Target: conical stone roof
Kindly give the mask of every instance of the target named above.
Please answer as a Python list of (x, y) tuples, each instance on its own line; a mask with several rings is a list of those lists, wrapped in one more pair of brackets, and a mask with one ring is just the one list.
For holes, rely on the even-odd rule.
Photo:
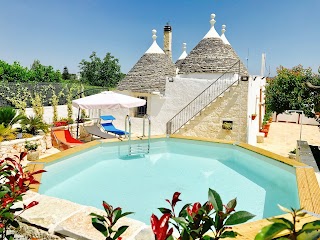
[(134, 92), (147, 93), (151, 93), (155, 91), (163, 92), (165, 91), (166, 77), (174, 77), (176, 72), (176, 68), (169, 58), (166, 54), (154, 53), (145, 53), (140, 59), (128, 73), (118, 86), (118, 90), (130, 90)]
[[(239, 60), (239, 58), (231, 46), (231, 45), (224, 44), (222, 40), (217, 38), (206, 38), (201, 40), (199, 44), (193, 49), (183, 62), (179, 64), (179, 74), (202, 73), (222, 73), (226, 71)], [(243, 75), (247, 75), (248, 71), (242, 62), (240, 60), (240, 73)], [(237, 67), (236, 66), (230, 71), (236, 71)]]
[[(215, 15), (213, 13), (211, 16), (211, 22), (210, 20), (212, 26), (210, 30), (206, 35), (190, 53), (184, 60), (183, 62), (179, 63), (179, 70), (178, 74), (203, 73), (224, 73), (225, 71), (232, 72), (238, 72), (238, 65), (229, 70), (235, 63), (241, 60), (233, 49), (231, 45), (225, 44), (218, 34), (215, 32), (214, 25), (215, 21), (214, 19)], [(240, 74), (244, 75), (248, 75), (248, 72), (244, 64), (240, 61)]]
[(124, 79), (118, 84), (118, 90), (127, 90), (135, 92), (144, 93), (151, 93), (156, 91), (159, 92), (164, 93), (165, 89), (166, 79), (168, 77), (174, 77), (176, 74), (176, 67), (170, 59), (161, 49), (157, 44), (155, 40), (156, 38), (155, 33), (157, 32), (153, 29), (153, 37), (154, 41), (150, 48), (147, 51), (139, 60), (128, 73)]
[(186, 51), (186, 43), (183, 43), (182, 49), (183, 51), (179, 58), (178, 59), (175, 64), (177, 68), (180, 68), (180, 64), (182, 63), (187, 56), (188, 55)]

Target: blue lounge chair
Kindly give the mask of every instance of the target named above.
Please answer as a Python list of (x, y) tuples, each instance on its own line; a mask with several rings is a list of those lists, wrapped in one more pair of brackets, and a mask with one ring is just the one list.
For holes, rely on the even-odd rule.
[(111, 115), (106, 115), (108, 116), (100, 116), (100, 118), (104, 121), (108, 121), (110, 122), (101, 123), (101, 126), (106, 132), (115, 134), (120, 136), (124, 135), (129, 134), (128, 132), (118, 129), (113, 125), (112, 121), (116, 119)]

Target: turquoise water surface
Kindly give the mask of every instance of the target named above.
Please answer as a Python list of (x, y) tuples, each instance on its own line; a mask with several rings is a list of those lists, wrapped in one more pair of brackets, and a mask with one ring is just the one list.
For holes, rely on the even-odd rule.
[(143, 157), (125, 157), (128, 149), (127, 143), (106, 143), (63, 159), (57, 162), (45, 165), (47, 172), (42, 175), (42, 182), (39, 192), (46, 195), (66, 199), (80, 204), (102, 208), (102, 199), (115, 207), (121, 206), (124, 211), (136, 212), (131, 217), (149, 224), (151, 214), (160, 215), (158, 207), (170, 207), (164, 199), (170, 199), (175, 191), (181, 192), (180, 200), (183, 200), (177, 204), (178, 211), (185, 203), (202, 202), (207, 201), (207, 193), (209, 188), (216, 190), (221, 196), (225, 204), (233, 198), (237, 197), (238, 205), (236, 210), (246, 210), (256, 215), (255, 220), (276, 215), (283, 213), (278, 209), (277, 204), (289, 207), (299, 207), (299, 203), (295, 172), (293, 168), (242, 148), (232, 145), (175, 139), (159, 139), (151, 141), (151, 152)]

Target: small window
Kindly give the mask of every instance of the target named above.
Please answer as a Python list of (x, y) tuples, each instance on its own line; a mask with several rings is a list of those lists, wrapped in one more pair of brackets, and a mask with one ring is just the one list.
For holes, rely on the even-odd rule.
[(138, 97), (138, 98), (146, 100), (146, 104), (143, 106), (137, 107), (137, 109), (135, 117), (143, 117), (146, 113), (147, 115), (147, 97), (139, 96)]
[(231, 121), (223, 120), (222, 125), (222, 129), (228, 130), (232, 130), (233, 126), (233, 121)]

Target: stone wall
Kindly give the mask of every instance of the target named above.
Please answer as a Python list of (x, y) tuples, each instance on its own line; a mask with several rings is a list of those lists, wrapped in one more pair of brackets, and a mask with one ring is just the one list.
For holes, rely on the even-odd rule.
[(3, 159), (7, 157), (14, 157), (15, 155), (19, 156), (20, 153), (25, 151), (25, 142), (27, 141), (33, 143), (35, 143), (34, 142), (38, 144), (38, 148), (37, 151), (41, 153), (40, 154), (45, 152), (47, 148), (48, 149), (52, 147), (51, 138), (50, 134), (47, 135), (37, 136), (31, 138), (23, 139), (19, 139), (8, 141), (6, 141), (0, 142), (0, 159)]
[[(218, 99), (203, 111), (193, 120), (183, 128), (177, 133), (186, 136), (192, 136), (219, 139), (247, 142), (247, 120), (248, 82), (243, 82), (241, 80), (239, 85), (231, 87), (229, 92), (224, 93), (223, 97), (218, 97)], [(232, 130), (228, 130), (222, 129), (222, 125), (223, 121), (233, 121), (233, 125)]]

